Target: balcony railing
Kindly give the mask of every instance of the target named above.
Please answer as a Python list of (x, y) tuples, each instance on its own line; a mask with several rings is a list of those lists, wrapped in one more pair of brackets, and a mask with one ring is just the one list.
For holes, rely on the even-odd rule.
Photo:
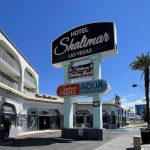
[(1, 76), (0, 77), (0, 82), (14, 89), (18, 90), (18, 84), (16, 83), (14, 83), (8, 80)]
[(20, 73), (19, 67), (17, 62), (7, 54), (4, 50), (0, 48), (0, 58), (7, 63), (10, 67), (14, 69), (18, 72)]
[(25, 79), (26, 79), (35, 85), (36, 85), (36, 83), (33, 77), (30, 76), (32, 75), (29, 75), (25, 70)]

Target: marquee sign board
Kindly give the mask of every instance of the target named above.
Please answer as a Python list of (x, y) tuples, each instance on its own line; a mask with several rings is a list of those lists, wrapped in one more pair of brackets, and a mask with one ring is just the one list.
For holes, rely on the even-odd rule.
[(102, 79), (98, 79), (100, 80), (95, 80), (91, 81), (78, 83), (72, 84), (68, 84), (59, 86), (57, 90), (57, 95), (61, 97), (65, 97), (78, 96), (85, 96), (95, 94), (106, 95), (110, 90), (109, 84), (104, 80)]
[(83, 25), (73, 29), (65, 33), (52, 42), (52, 64), (56, 67), (61, 67), (64, 61), (72, 61), (82, 59), (87, 59), (92, 55), (99, 54), (103, 57), (108, 55), (112, 55), (117, 53), (116, 42), (116, 32), (114, 23), (110, 22), (102, 22), (98, 23), (95, 23)]
[(69, 79), (72, 79), (85, 77), (89, 77), (93, 76), (93, 63), (88, 63), (90, 64), (86, 64), (78, 66), (70, 67), (69, 70), (68, 75)]

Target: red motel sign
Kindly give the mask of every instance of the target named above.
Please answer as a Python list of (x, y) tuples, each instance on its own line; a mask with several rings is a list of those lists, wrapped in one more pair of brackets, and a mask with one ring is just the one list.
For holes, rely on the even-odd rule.
[(78, 84), (74, 84), (62, 85), (57, 88), (57, 95), (61, 97), (65, 97), (79, 95), (80, 93), (80, 84), (76, 83)]

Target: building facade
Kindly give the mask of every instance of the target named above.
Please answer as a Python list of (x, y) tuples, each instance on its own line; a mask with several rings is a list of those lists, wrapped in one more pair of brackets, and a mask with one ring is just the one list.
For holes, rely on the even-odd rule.
[(37, 73), (25, 58), (15, 46), (0, 29), (0, 82), (16, 90), (21, 92), (30, 94), (35, 93), (37, 93), (39, 89), (38, 88), (38, 75)]
[(141, 117), (142, 119), (144, 116), (144, 112), (146, 105), (147, 104), (136, 104), (135, 107), (135, 115), (137, 115)]
[[(63, 128), (64, 100), (61, 98), (45, 95), (40, 95), (38, 86), (39, 78), (38, 74), (35, 70), (26, 59), (4, 33), (4, 32), (0, 30), (0, 129), (2, 129), (4, 120), (7, 116), (11, 122), (11, 132), (15, 131), (15, 133), (30, 131), (50, 129), (59, 129)], [(125, 110), (119, 105), (112, 103), (103, 103), (103, 128), (117, 128), (121, 126), (125, 125), (126, 120), (127, 118), (127, 114)], [(74, 110), (74, 127), (93, 127), (93, 103), (80, 103), (75, 101), (73, 106)]]

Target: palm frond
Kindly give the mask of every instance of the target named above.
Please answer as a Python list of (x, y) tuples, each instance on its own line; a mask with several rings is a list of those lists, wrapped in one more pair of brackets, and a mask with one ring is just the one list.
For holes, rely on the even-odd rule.
[(136, 59), (129, 65), (132, 70), (139, 70), (143, 71), (145, 68), (150, 67), (150, 58), (149, 51), (148, 53), (144, 55), (142, 52), (141, 55), (136, 57)]

